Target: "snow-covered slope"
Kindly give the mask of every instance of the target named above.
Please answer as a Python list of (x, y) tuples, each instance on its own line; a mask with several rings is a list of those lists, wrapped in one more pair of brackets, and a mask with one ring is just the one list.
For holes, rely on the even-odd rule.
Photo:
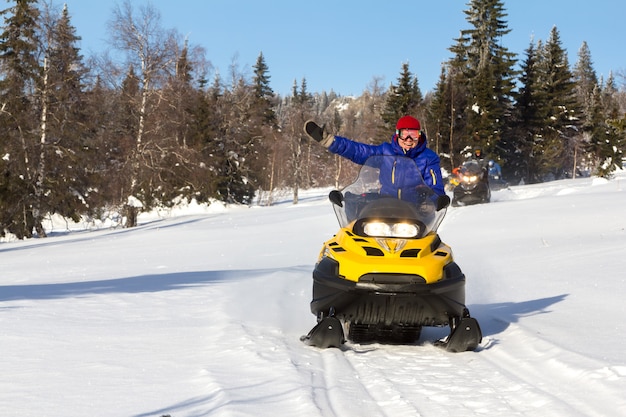
[(434, 348), (430, 342), (445, 335), (448, 329), (425, 329), (417, 346), (349, 345), (346, 350), (320, 350), (304, 345), (297, 339), (314, 325), (315, 319), (309, 310), (312, 268), (323, 243), (338, 227), (324, 190), (307, 192), (297, 206), (286, 203), (270, 207), (234, 208), (145, 222), (137, 229), (59, 232), (46, 239), (0, 243), (0, 410), (4, 415), (32, 417), (139, 416), (422, 416), (626, 416), (626, 360), (623, 355), (626, 241), (625, 173), (610, 181), (589, 178), (523, 186), (495, 192), (491, 204), (450, 209), (439, 232), (467, 276), (467, 301), (472, 314), (480, 321), (485, 338), (478, 351), (454, 354)]

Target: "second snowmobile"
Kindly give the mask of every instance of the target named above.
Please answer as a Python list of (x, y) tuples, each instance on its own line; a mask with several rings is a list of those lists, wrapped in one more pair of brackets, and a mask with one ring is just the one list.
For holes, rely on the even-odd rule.
[(487, 171), (475, 160), (468, 160), (460, 168), (458, 176), (458, 185), (454, 188), (453, 193), (452, 206), (486, 203), (490, 202), (491, 196), (491, 191)]
[[(440, 240), (437, 229), (443, 218), (450, 201), (449, 197), (436, 195), (424, 182), (413, 160), (402, 156), (373, 156), (365, 162), (356, 181), (341, 191), (333, 190), (329, 196), (340, 226), (334, 237), (324, 243), (313, 272), (313, 296), (310, 305), (311, 311), (317, 318), (317, 325), (302, 339), (305, 343), (322, 348), (339, 347), (347, 340), (359, 343), (375, 342), (409, 344), (418, 341), (423, 326), (449, 326), (450, 332), (446, 338), (435, 343), (451, 352), (474, 350), (483, 339), (478, 321), (471, 317), (465, 303), (465, 276), (453, 259), (451, 248)], [(385, 175), (392, 175), (413, 170), (410, 185), (391, 195), (385, 192), (381, 182), (388, 184), (398, 178), (381, 179)]]

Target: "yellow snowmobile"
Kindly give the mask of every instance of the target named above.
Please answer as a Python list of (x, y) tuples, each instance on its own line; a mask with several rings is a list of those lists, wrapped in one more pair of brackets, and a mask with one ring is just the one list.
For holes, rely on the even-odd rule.
[(418, 341), (423, 326), (450, 326), (450, 335), (434, 344), (454, 352), (474, 350), (483, 338), (478, 322), (471, 317), (465, 303), (465, 276), (453, 259), (451, 248), (440, 240), (436, 230), (443, 219), (450, 200), (448, 196), (439, 196), (425, 184), (413, 160), (402, 156), (379, 156), (372, 157), (365, 162), (356, 181), (341, 191), (333, 190), (329, 196), (341, 228), (333, 238), (325, 242), (313, 272), (313, 297), (310, 305), (311, 311), (317, 318), (317, 325), (302, 339), (306, 344), (322, 348), (339, 347), (347, 340), (357, 343), (385, 343), (410, 344)]

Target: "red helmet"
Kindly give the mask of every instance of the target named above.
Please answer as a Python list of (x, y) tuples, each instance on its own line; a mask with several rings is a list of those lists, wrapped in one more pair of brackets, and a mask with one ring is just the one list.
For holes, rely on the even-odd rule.
[(396, 130), (407, 129), (413, 129), (420, 130), (421, 126), (419, 120), (411, 116), (407, 115), (402, 117), (398, 120), (398, 121), (396, 125)]

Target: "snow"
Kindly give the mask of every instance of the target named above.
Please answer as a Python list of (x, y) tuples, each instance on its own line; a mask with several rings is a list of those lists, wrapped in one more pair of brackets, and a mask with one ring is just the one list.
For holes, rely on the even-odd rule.
[(191, 206), (158, 216), (142, 215), (138, 228), (94, 228), (94, 224), (52, 230), (49, 238), (0, 243), (0, 350), (1, 354), (0, 407), (1, 414), (24, 417), (61, 416), (297, 416), (626, 416), (626, 378), (624, 300), (626, 293), (625, 172), (619, 172), (614, 179), (582, 178), (519, 186), (494, 192), (491, 204), (451, 208), (439, 231), (467, 277), (467, 302), (471, 312), (480, 322), (485, 338), (477, 351), (453, 354), (436, 348), (431, 342), (447, 334), (447, 328), (426, 328), (416, 345), (349, 344), (345, 349), (318, 350), (298, 341), (316, 322), (309, 309), (312, 269), (323, 243), (338, 227), (324, 189), (301, 192), (301, 204), (291, 205), (290, 198), (272, 207)]

